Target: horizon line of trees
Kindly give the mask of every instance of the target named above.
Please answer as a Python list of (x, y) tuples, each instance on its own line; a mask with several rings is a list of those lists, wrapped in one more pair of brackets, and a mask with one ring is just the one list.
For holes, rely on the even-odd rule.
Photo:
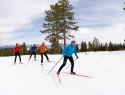
[[(80, 47), (77, 43), (76, 48), (77, 52), (89, 52), (94, 51), (92, 52), (103, 51), (120, 51), (125, 50), (125, 44), (123, 43), (124, 44), (120, 43), (118, 44), (114, 44), (110, 41), (109, 43), (106, 42), (105, 44), (101, 43), (97, 43), (97, 41), (95, 44), (94, 39), (92, 42), (90, 41), (87, 43), (83, 41), (81, 42)], [(7, 48), (9, 49), (0, 49), (0, 56), (14, 56), (14, 52), (12, 48), (11, 49)], [(28, 50), (26, 45), (24, 42), (23, 45), (21, 46), (23, 46), (20, 52), (21, 55), (30, 55), (31, 54), (31, 50), (30, 49)], [(60, 53), (57, 52), (56, 49), (52, 48), (52, 45), (49, 52), (48, 50), (47, 53), (49, 54), (60, 54), (62, 51), (62, 46), (60, 46), (60, 51), (61, 49)], [(36, 54), (39, 54), (39, 51), (36, 51)]]

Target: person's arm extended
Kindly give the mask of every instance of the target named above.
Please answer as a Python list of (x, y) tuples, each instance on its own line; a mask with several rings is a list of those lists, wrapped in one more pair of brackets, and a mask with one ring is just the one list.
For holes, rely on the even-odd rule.
[(46, 47), (49, 52), (49, 49), (46, 45)]
[(38, 50), (40, 46), (39, 46), (35, 49)]

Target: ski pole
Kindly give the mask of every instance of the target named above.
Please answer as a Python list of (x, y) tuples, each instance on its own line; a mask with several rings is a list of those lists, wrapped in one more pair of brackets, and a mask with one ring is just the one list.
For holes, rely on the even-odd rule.
[[(76, 61), (78, 59), (76, 58), (74, 61)], [(67, 68), (65, 70), (71, 65), (71, 63), (68, 67), (67, 65)]]
[(51, 72), (60, 61), (63, 57), (63, 55), (61, 58), (53, 67), (49, 72), (47, 75)]

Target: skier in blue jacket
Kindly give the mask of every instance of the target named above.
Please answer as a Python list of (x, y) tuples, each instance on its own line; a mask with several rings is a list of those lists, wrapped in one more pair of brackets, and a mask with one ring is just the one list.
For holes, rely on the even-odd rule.
[(31, 50), (32, 52), (30, 56), (29, 61), (31, 59), (32, 55), (34, 55), (34, 59), (36, 62), (36, 51), (37, 47), (35, 43), (34, 46), (32, 46)]
[(79, 58), (76, 51), (76, 41), (74, 40), (70, 42), (72, 43), (71, 44), (66, 46), (63, 50), (62, 53), (62, 54), (64, 57), (63, 63), (59, 69), (57, 73), (58, 75), (62, 69), (66, 64), (67, 62), (67, 60), (68, 58), (71, 63), (71, 74), (77, 74), (73, 71), (74, 67), (74, 61), (72, 55), (74, 53), (76, 55), (77, 59)]

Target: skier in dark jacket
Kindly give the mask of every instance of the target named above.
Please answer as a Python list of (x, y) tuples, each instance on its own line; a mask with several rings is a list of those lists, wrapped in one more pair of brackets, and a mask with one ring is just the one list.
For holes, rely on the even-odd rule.
[(36, 62), (36, 51), (37, 47), (35, 43), (34, 46), (32, 46), (31, 50), (32, 52), (30, 56), (29, 61), (31, 59), (32, 55), (34, 55), (34, 59)]
[(20, 51), (22, 47), (18, 45), (18, 44), (17, 42), (15, 48), (14, 46), (15, 57), (14, 64), (16, 64), (17, 55), (18, 56), (19, 56), (20, 63), (22, 64), (21, 60)]
[(74, 61), (72, 55), (74, 52), (78, 60), (78, 56), (76, 50), (76, 41), (74, 40), (70, 42), (72, 43), (71, 44), (65, 47), (63, 51), (62, 50), (62, 54), (64, 57), (63, 63), (59, 69), (57, 73), (58, 75), (62, 69), (66, 64), (67, 62), (67, 60), (68, 58), (71, 63), (71, 74), (77, 74), (73, 71), (74, 67)]

